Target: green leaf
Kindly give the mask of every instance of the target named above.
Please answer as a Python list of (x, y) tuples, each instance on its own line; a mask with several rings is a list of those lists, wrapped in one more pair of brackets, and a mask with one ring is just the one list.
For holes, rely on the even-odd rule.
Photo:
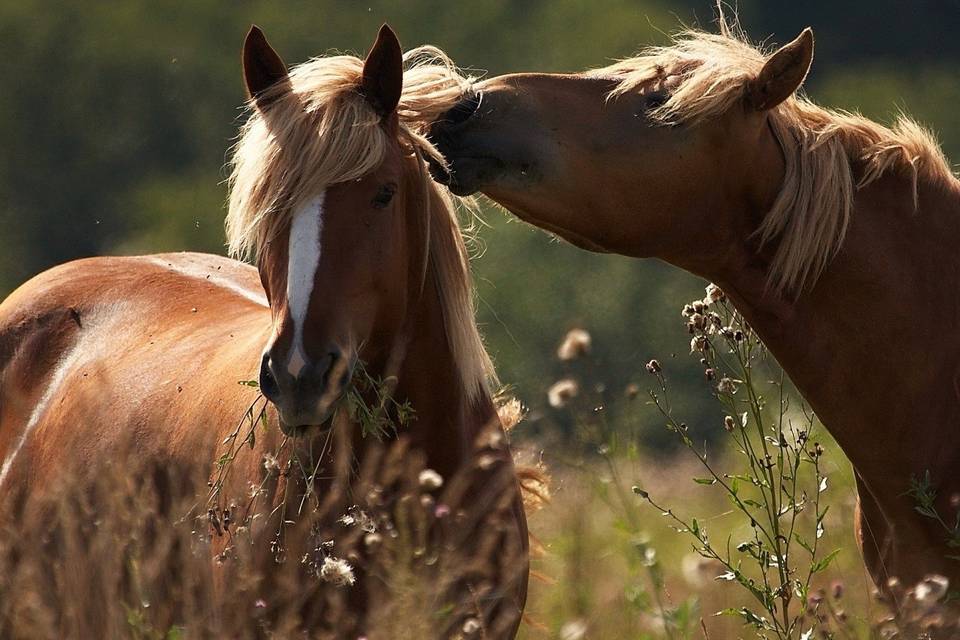
[(237, 383), (244, 386), (246, 386), (255, 388), (259, 388), (259, 384), (257, 380), (242, 380)]
[(712, 478), (693, 478), (694, 482), (698, 484), (705, 485), (712, 485), (716, 483), (716, 479)]
[(804, 540), (798, 533), (794, 533), (794, 538), (798, 543), (803, 548), (812, 555), (816, 554), (815, 553), (811, 545)]
[(825, 570), (839, 553), (841, 549), (836, 549), (826, 556), (814, 564), (811, 569), (811, 573), (817, 573)]

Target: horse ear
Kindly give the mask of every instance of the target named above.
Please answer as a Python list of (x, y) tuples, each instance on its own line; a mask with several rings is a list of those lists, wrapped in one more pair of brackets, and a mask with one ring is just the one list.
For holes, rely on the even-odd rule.
[(244, 42), (242, 58), (244, 78), (247, 91), (250, 97), (254, 99), (258, 107), (262, 110), (279, 97), (278, 93), (272, 92), (269, 98), (265, 97), (269, 89), (281, 83), (289, 82), (289, 78), (286, 65), (276, 51), (271, 47), (261, 29), (255, 25), (251, 25)]
[(807, 27), (796, 39), (777, 50), (766, 63), (756, 78), (748, 84), (747, 97), (751, 107), (759, 111), (767, 110), (778, 105), (794, 93), (802, 84), (811, 66), (814, 49), (814, 39), (812, 29)]
[(376, 40), (364, 62), (360, 91), (377, 113), (384, 117), (393, 113), (400, 100), (403, 83), (403, 69), (402, 50), (396, 35), (388, 25), (384, 24), (380, 29)]

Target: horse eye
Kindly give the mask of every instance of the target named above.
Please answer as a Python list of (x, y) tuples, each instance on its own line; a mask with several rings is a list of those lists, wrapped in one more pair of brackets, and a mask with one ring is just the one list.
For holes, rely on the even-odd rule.
[(381, 187), (372, 201), (372, 206), (376, 209), (383, 209), (389, 205), (396, 191), (396, 185), (392, 184), (386, 184)]

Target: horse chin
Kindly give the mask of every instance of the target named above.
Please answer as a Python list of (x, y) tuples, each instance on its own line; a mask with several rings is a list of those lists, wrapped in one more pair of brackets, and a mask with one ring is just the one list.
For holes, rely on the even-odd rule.
[(281, 431), (284, 435), (297, 438), (315, 435), (329, 429), (332, 425), (337, 403), (331, 403), (327, 408), (308, 418), (301, 416), (285, 416), (281, 412), (279, 423)]

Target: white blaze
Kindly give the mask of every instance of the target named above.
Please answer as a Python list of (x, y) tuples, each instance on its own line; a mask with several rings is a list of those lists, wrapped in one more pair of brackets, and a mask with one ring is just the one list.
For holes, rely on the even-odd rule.
[(293, 342), (289, 351), (287, 367), (288, 372), (296, 379), (307, 362), (303, 341), (303, 329), (321, 255), (321, 241), (323, 208), (325, 197), (325, 192), (307, 202), (294, 213), (291, 225), (289, 240), (287, 286), (287, 300), (289, 312), (294, 325), (294, 333)]

